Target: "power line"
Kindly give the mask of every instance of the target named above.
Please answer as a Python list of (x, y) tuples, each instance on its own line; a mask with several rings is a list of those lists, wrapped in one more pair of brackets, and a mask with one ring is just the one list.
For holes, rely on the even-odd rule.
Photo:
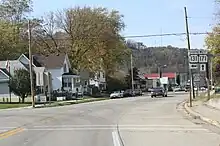
[[(167, 33), (163, 34), (156, 34), (144, 35), (140, 35), (128, 36), (124, 36), (124, 38), (134, 38), (149, 37), (154, 37), (169, 36), (179, 36), (186, 35), (186, 33)], [(188, 33), (191, 35), (206, 35), (211, 33), (205, 32), (197, 32), (195, 33)]]
[[(136, 35), (124, 36), (121, 37), (125, 38), (144, 38), (157, 37), (172, 36), (183, 36), (187, 34), (185, 33), (165, 33), (163, 34), (157, 34), (141, 35)], [(209, 32), (195, 32), (193, 33), (188, 33), (191, 35), (195, 35), (193, 36), (198, 35), (204, 35), (213, 34)], [(92, 39), (99, 39), (99, 37), (82, 37), (79, 39), (87, 39), (85, 38)], [(66, 38), (54, 38), (54, 40), (70, 40), (72, 39)], [(34, 39), (39, 41), (42, 40), (51, 40), (51, 38), (46, 38), (36, 39), (36, 38)], [(220, 32), (219, 34), (217, 33), (213, 33), (219, 35), (220, 35)]]

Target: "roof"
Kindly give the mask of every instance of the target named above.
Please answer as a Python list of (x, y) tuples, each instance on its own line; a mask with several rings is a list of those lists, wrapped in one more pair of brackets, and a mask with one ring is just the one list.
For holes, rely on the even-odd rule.
[(9, 72), (8, 73), (7, 69), (3, 68), (0, 68), (1, 71), (9, 77), (11, 76)]
[[(14, 70), (21, 69), (21, 68), (24, 69), (24, 68), (29, 69), (18, 60), (7, 60), (9, 61), (10, 69), (10, 73), (12, 73), (13, 75)], [(0, 68), (6, 69), (6, 65), (7, 61), (0, 61)]]
[(53, 54), (47, 55), (35, 54), (33, 56), (33, 61), (35, 61), (34, 64), (39, 67), (43, 66), (50, 69), (56, 68), (60, 68), (63, 67), (64, 62), (66, 55), (65, 53), (60, 53), (58, 54)]
[[(150, 74), (144, 74), (144, 77), (148, 79), (155, 79), (159, 78), (159, 74), (157, 73), (154, 73)], [(175, 78), (176, 77), (176, 73), (162, 73), (162, 77)]]

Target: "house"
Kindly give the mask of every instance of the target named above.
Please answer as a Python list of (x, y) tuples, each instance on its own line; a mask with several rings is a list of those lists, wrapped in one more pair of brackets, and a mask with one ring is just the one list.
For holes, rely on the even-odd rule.
[(98, 87), (100, 90), (106, 90), (106, 79), (104, 71), (99, 71), (95, 73), (93, 77), (90, 77), (89, 81), (89, 85), (92, 86)]
[[(81, 89), (82, 91), (82, 87), (80, 83), (80, 76), (72, 72), (71, 67), (71, 65), (67, 54), (63, 53), (59, 53), (61, 54), (51, 54), (46, 56), (38, 54), (34, 54), (33, 57), (33, 69), (36, 75), (36, 84), (38, 88), (39, 88), (41, 92), (45, 92), (46, 90), (50, 91), (59, 90), (67, 90), (71, 92), (75, 93), (78, 87), (79, 92)], [(29, 63), (30, 61), (28, 55), (23, 54), (16, 60), (0, 61), (0, 96), (9, 96), (9, 89), (8, 87), (9, 77), (14, 75), (14, 71), (18, 69), (25, 69), (29, 70)], [(9, 64), (9, 68), (7, 68), (7, 63)]]
[[(71, 69), (71, 65), (67, 54), (63, 53), (58, 53), (60, 54), (52, 54), (44, 56), (44, 55), (39, 54), (35, 54), (33, 55), (33, 59), (34, 69), (36, 73), (38, 69), (38, 68), (42, 67), (41, 75), (43, 71), (44, 72), (49, 72), (51, 75), (52, 80), (51, 87), (53, 91), (56, 90), (60, 91), (62, 90), (66, 90), (75, 93), (77, 89), (77, 87), (80, 92), (82, 89), (80, 82), (80, 76), (75, 73), (73, 73)], [(27, 56), (23, 54), (18, 59), (24, 64), (28, 65), (29, 60)], [(43, 66), (44, 68), (44, 69), (42, 68)]]
[[(0, 61), (0, 97), (9, 97), (10, 93), (8, 84), (10, 76), (13, 76), (14, 75), (14, 71), (18, 69), (27, 69), (20, 61), (16, 60), (10, 60), (6, 61)], [(15, 96), (12, 92), (11, 97), (16, 97), (17, 99), (17, 96)]]

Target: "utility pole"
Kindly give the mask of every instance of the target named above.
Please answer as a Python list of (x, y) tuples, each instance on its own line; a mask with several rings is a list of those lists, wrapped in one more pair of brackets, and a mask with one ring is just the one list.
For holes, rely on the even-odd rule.
[(132, 91), (134, 91), (134, 84), (133, 71), (133, 60), (132, 51), (131, 53), (131, 57), (130, 55), (131, 63), (131, 82), (132, 86), (131, 84), (132, 88)]
[(31, 93), (32, 103), (32, 107), (35, 108), (35, 103), (34, 90), (33, 75), (33, 70), (32, 65), (33, 61), (31, 47), (31, 31), (30, 24), (30, 20), (28, 20), (28, 36), (29, 44), (28, 42), (29, 50), (29, 61), (30, 59), (29, 66), (30, 77), (31, 87)]
[(211, 90), (213, 90), (212, 85), (213, 87), (213, 67), (212, 69), (213, 63), (212, 58), (210, 58), (210, 71), (211, 85)]
[(210, 81), (209, 68), (209, 64), (210, 58), (208, 55), (208, 61), (206, 65), (206, 77), (207, 87), (208, 91), (207, 89), (208, 99), (210, 99)]
[[(190, 42), (189, 33), (188, 20), (187, 11), (186, 7), (184, 7), (185, 17), (185, 23), (186, 27), (185, 25), (186, 29), (187, 39), (188, 53), (188, 59), (190, 59)], [(192, 78), (192, 74), (191, 69), (189, 64), (189, 68), (188, 72), (189, 70), (190, 84), (190, 92), (189, 103), (191, 108), (192, 106), (192, 89), (194, 91), (193, 83), (192, 80), (193, 82)], [(190, 64), (189, 60), (188, 61)]]

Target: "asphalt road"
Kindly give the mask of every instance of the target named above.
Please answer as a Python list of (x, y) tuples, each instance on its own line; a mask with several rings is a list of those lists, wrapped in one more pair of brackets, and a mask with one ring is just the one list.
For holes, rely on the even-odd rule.
[(176, 108), (178, 104), (186, 98), (186, 94), (178, 93), (169, 97), (152, 99), (148, 96), (136, 97), (95, 102), (62, 107), (35, 109), (24, 109), (16, 110), (0, 111), (0, 133), (0, 146), (41, 146), (74, 146), (72, 145), (81, 146), (147, 146), (178, 146), (186, 145), (201, 146), (218, 146), (220, 143), (220, 135), (217, 134), (219, 130), (197, 121), (190, 119), (184, 115), (180, 108)]

